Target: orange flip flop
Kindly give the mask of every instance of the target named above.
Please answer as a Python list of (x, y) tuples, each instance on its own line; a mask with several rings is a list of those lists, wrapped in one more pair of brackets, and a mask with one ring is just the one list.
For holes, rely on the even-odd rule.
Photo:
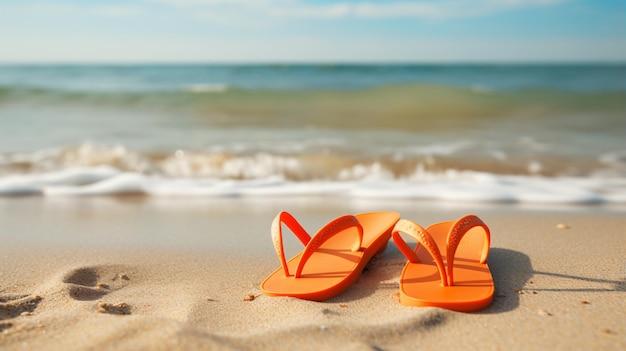
[[(282, 211), (274, 219), (271, 230), (274, 246), (282, 266), (268, 276), (261, 285), (262, 294), (272, 296), (288, 296), (317, 301), (323, 301), (341, 293), (357, 280), (364, 267), (373, 256), (384, 251), (391, 236), (391, 230), (401, 216), (395, 212), (376, 212), (353, 215), (347, 215), (336, 218), (324, 226), (312, 237), (307, 233), (291, 214)], [(282, 226), (283, 222), (305, 246), (303, 251), (288, 261), (285, 258), (282, 235)]]
[[(392, 233), (393, 241), (408, 260), (402, 272), (400, 283), (400, 301), (403, 305), (416, 306), (433, 306), (463, 312), (470, 312), (483, 309), (491, 304), (494, 292), (493, 278), (486, 262), (490, 245), (490, 231), (483, 221), (473, 215), (467, 215), (455, 221), (438, 223), (430, 226), (426, 229), (411, 221), (403, 219), (397, 222)], [(417, 240), (416, 248), (412, 250), (402, 238), (400, 233), (404, 233)]]

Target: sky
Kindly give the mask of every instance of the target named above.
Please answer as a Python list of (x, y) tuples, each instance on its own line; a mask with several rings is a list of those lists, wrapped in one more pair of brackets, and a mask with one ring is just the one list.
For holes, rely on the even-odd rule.
[(301, 62), (626, 62), (626, 0), (364, 0), (123, 0), (101, 1), (97, 0), (19, 1), (0, 0), (0, 63), (137, 63), (196, 62), (200, 63)]

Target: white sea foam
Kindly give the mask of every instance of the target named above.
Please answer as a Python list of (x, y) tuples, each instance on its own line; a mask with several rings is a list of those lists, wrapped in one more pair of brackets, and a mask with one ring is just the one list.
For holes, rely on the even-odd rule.
[(460, 141), (454, 141), (443, 143), (435, 143), (424, 145), (415, 145), (399, 149), (403, 155), (442, 155), (447, 156), (452, 155), (471, 147), (476, 143), (466, 140), (462, 140)]
[(219, 93), (228, 91), (228, 86), (226, 84), (212, 83), (196, 83), (194, 84), (190, 84), (186, 86), (186, 90), (193, 93)]
[[(176, 149), (163, 153), (151, 153), (131, 150), (123, 146), (110, 147), (89, 143), (71, 147), (42, 150), (23, 154), (0, 154), (0, 196), (101, 196), (125, 194), (138, 194), (157, 197), (298, 196), (313, 195), (355, 198), (420, 199), (466, 202), (481, 202), (606, 204), (626, 204), (626, 172), (622, 150), (598, 155), (599, 166), (587, 169), (585, 173), (553, 172), (547, 175), (544, 170), (559, 164), (548, 157), (516, 160), (508, 158), (503, 150), (499, 156), (482, 163), (473, 171), (470, 157), (480, 156), (468, 141), (459, 142), (426, 144), (421, 147), (400, 145), (398, 156), (394, 152), (363, 155), (359, 150), (336, 148), (331, 152), (317, 148), (307, 152), (283, 153), (255, 150), (238, 153), (230, 151)], [(468, 167), (463, 170), (452, 167)], [(503, 158), (501, 165), (496, 162)]]
[(626, 150), (621, 150), (619, 151), (611, 152), (603, 154), (598, 157), (599, 162), (617, 169), (622, 170), (626, 170)]
[(61, 171), (20, 175), (13, 175), (0, 177), (0, 195), (14, 195), (43, 194), (45, 187), (71, 187), (78, 188), (90, 184), (95, 184), (106, 181), (121, 173), (119, 170), (109, 167), (96, 167), (92, 168), (73, 168)]
[(314, 181), (295, 182), (276, 176), (250, 180), (243, 180), (207, 178), (168, 178), (160, 176), (150, 176), (133, 172), (124, 172), (108, 167), (78, 168), (32, 175), (0, 177), (0, 195), (82, 196), (136, 194), (158, 197), (286, 196), (300, 196), (319, 195), (335, 197), (386, 199), (423, 199), (458, 202), (505, 202), (547, 204), (626, 204), (626, 180), (619, 178), (552, 178), (536, 176), (510, 176), (476, 172), (447, 172), (435, 174), (426, 172), (404, 179), (393, 179), (386, 177), (372, 177), (360, 180)]

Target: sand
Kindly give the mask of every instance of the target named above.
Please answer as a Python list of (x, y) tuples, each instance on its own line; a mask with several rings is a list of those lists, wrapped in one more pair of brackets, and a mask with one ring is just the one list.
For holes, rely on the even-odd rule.
[[(506, 349), (551, 349), (626, 350), (626, 215), (626, 209), (606, 207), (530, 207), (498, 204), (476, 205), (308, 198), (248, 199), (48, 198), (0, 198), (0, 350), (63, 350), (205, 350), (222, 349), (253, 350), (299, 350)], [(284, 297), (260, 296), (259, 283), (279, 265), (270, 240), (269, 227), (274, 215), (282, 209), (291, 211), (310, 232), (338, 215), (376, 210), (394, 210), (424, 226), (474, 212), (492, 228), (492, 247), (488, 261), (497, 287), (493, 305), (478, 313), (459, 313), (436, 308), (405, 307), (399, 304), (397, 291), (404, 259), (392, 242), (384, 253), (373, 260), (356, 283), (344, 293), (326, 302), (313, 302)], [(299, 248), (295, 240), (287, 242), (287, 252), (295, 254)]]

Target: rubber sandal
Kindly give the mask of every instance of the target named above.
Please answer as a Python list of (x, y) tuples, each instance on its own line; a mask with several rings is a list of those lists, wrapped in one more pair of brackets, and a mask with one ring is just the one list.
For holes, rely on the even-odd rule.
[[(289, 296), (307, 300), (322, 301), (340, 294), (356, 281), (367, 263), (375, 255), (384, 251), (391, 236), (391, 230), (401, 216), (395, 212), (376, 212), (353, 215), (347, 215), (336, 218), (324, 226), (312, 238), (308, 234), (292, 215), (286, 212), (281, 212), (275, 218), (272, 224), (271, 233), (275, 249), (282, 266), (268, 276), (261, 285), (262, 294), (272, 296)], [(288, 261), (286, 260), (283, 245), (282, 224), (286, 225), (305, 246), (303, 251)]]
[[(483, 221), (473, 215), (467, 215), (455, 221), (438, 223), (430, 226), (426, 229), (411, 221), (403, 219), (397, 222), (392, 232), (393, 241), (408, 260), (402, 272), (400, 283), (400, 301), (403, 305), (416, 306), (433, 306), (461, 312), (470, 312), (483, 309), (491, 304), (494, 292), (493, 278), (486, 262), (490, 245), (490, 231)], [(399, 234), (404, 233), (417, 240), (416, 249), (411, 249)], [(446, 248), (443, 252), (439, 248)]]

